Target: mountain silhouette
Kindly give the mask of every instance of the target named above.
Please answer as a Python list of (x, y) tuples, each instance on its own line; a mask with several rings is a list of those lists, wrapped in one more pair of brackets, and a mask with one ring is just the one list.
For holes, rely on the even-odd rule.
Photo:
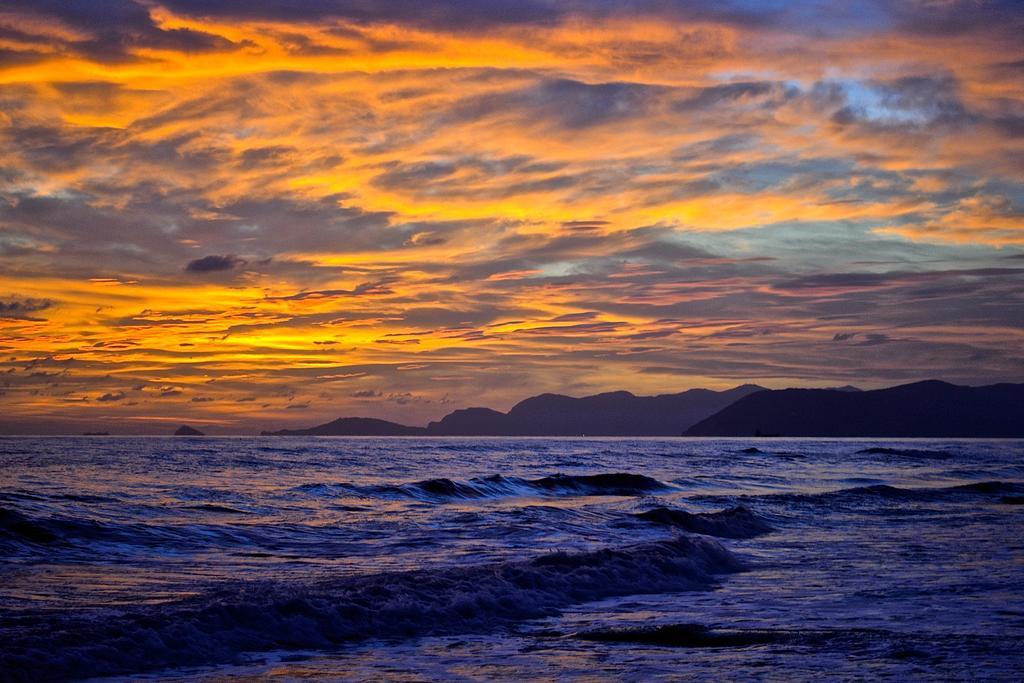
[(487, 436), (494, 435), (508, 435), (510, 431), (510, 422), (507, 414), (487, 408), (476, 407), (457, 410), (447, 415), (439, 421), (430, 423), (427, 428), (429, 433), (439, 435)]
[(424, 428), (369, 418), (341, 418), (314, 428), (261, 433), (274, 436), (307, 435), (313, 436), (396, 435), (461, 436), (675, 436), (690, 426), (744, 396), (764, 389), (755, 385), (743, 385), (724, 391), (693, 389), (682, 393), (653, 396), (637, 396), (625, 391), (613, 392), (578, 398), (555, 394), (544, 394), (526, 399), (517, 404), (507, 413), (480, 407), (459, 409)]
[(686, 436), (739, 436), (772, 435), (794, 437), (933, 437), (969, 438), (1024, 437), (1024, 384), (1000, 384), (978, 387), (960, 386), (934, 380), (930, 380), (883, 389), (857, 392), (828, 389), (801, 389), (767, 390), (746, 396), (682, 432)]
[(515, 405), (505, 414), (485, 408), (472, 408), (453, 412), (438, 422), (431, 422), (427, 429), (429, 433), (439, 435), (562, 436), (675, 436), (688, 427), (744, 396), (764, 389), (755, 385), (744, 385), (720, 392), (704, 389), (693, 389), (682, 393), (653, 396), (638, 396), (626, 391), (609, 392), (580, 398), (548, 393), (528, 398)]
[(260, 432), (262, 436), (403, 436), (426, 435), (426, 430), (421, 427), (408, 426), (380, 419), (360, 417), (345, 417), (320, 425), (306, 429), (267, 431)]

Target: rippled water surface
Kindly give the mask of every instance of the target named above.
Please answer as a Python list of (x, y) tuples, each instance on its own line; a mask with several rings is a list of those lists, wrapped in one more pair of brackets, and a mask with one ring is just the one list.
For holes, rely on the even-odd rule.
[(533, 678), (550, 680), (723, 678), (785, 680), (889, 678), (1019, 680), (1024, 654), (1024, 441), (885, 440), (169, 438), (0, 438), (0, 680), (41, 680), (109, 676), (191, 680), (304, 679), (408, 680)]

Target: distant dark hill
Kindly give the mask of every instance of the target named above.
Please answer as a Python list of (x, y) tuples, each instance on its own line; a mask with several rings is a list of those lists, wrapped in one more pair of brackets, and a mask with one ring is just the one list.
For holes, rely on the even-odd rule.
[(828, 389), (790, 389), (758, 392), (744, 397), (685, 431), (685, 436), (750, 436), (759, 434), (795, 437), (1024, 437), (1024, 384), (999, 384), (981, 387), (965, 387), (938, 381), (925, 381), (885, 389), (857, 392)]
[(680, 393), (643, 397), (624, 391), (612, 392), (577, 398), (555, 394), (544, 394), (528, 398), (515, 405), (507, 414), (486, 408), (473, 408), (457, 410), (427, 427), (428, 434), (442, 436), (469, 435), (517, 436), (676, 436), (684, 429), (744, 396), (763, 389), (755, 385), (744, 385), (729, 390), (718, 392), (705, 389), (695, 389)]
[(413, 427), (374, 418), (350, 417), (337, 419), (331, 422), (306, 429), (271, 431), (260, 432), (264, 436), (401, 436), (426, 435), (426, 429), (419, 427)]
[(612, 392), (577, 398), (554, 394), (544, 394), (526, 399), (513, 407), (507, 414), (509, 429), (506, 433), (519, 435), (604, 436), (676, 436), (688, 427), (745, 396), (764, 389), (755, 385), (745, 385), (719, 392), (703, 389), (693, 389), (682, 393), (653, 396), (637, 396), (625, 391)]
[(510, 433), (510, 423), (506, 414), (487, 408), (468, 408), (457, 410), (447, 415), (439, 421), (430, 423), (426, 431), (432, 435), (447, 436), (455, 435), (470, 436), (483, 436), (506, 435)]
[(204, 433), (187, 425), (182, 425), (174, 432), (174, 436), (204, 436)]
[(487, 408), (476, 407), (456, 410), (425, 428), (408, 426), (371, 418), (343, 418), (308, 429), (261, 432), (269, 436), (370, 436), (400, 436), (409, 435), (444, 436), (676, 436), (690, 426), (744, 396), (764, 389), (755, 385), (745, 385), (719, 392), (703, 389), (695, 389), (677, 394), (639, 397), (625, 391), (613, 392), (578, 398), (554, 394), (544, 394), (526, 399), (512, 408), (507, 414)]

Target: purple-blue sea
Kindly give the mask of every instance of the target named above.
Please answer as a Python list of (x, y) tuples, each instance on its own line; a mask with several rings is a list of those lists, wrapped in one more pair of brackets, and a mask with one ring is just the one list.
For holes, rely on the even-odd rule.
[(1024, 660), (1024, 442), (1007, 440), (312, 438), (0, 437), (0, 680), (354, 680), (358, 681), (513, 680), (1020, 680)]

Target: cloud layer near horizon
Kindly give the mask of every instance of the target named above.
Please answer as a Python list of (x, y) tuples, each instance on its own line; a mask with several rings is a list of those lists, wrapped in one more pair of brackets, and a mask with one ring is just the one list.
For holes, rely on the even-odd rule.
[(645, 394), (741, 383), (877, 386), (930, 377), (970, 383), (1024, 380), (1024, 17), (1019, 3), (943, 0), (892, 2), (447, 2), (111, 1), (80, 3), (38, 1), (0, 3), (0, 366), (5, 419), (26, 424), (59, 420), (158, 431), (182, 420), (230, 431), (318, 421), (349, 413), (421, 423), (465, 404), (502, 408), (539, 390), (580, 394), (622, 388)]

